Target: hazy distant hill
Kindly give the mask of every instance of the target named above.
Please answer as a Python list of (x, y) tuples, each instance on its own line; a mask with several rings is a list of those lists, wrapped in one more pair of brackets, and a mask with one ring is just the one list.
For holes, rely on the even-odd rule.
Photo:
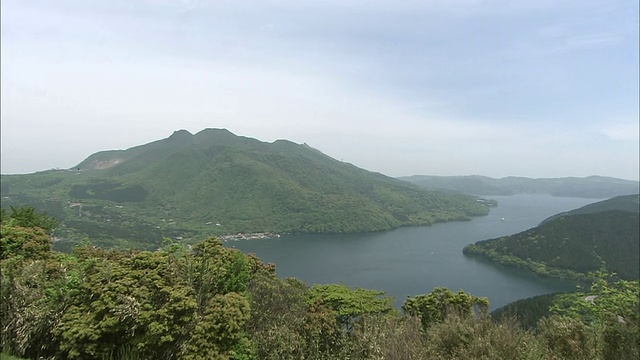
[(619, 196), (599, 202), (587, 205), (580, 208), (554, 215), (542, 222), (543, 223), (563, 216), (581, 214), (591, 214), (601, 212), (618, 210), (636, 213), (640, 212), (640, 195), (636, 194), (634, 195), (629, 195)]
[(547, 220), (536, 227), (514, 235), (478, 242), (464, 248), (465, 254), (479, 255), (501, 263), (529, 269), (541, 275), (564, 277), (578, 277), (582, 274), (598, 270), (604, 270), (617, 273), (621, 279), (637, 279), (640, 274), (640, 215), (638, 209), (638, 195), (615, 198), (579, 209)]
[(530, 194), (548, 194), (556, 196), (595, 198), (609, 198), (614, 196), (635, 194), (640, 191), (640, 182), (597, 176), (582, 178), (569, 177), (565, 178), (548, 178), (534, 179), (522, 177), (507, 177), (498, 179), (482, 176), (437, 176), (415, 175), (416, 176), (402, 177), (398, 179), (414, 183), (425, 188), (446, 190), (478, 195), (511, 195), (523, 193)]
[(281, 140), (269, 143), (235, 135), (226, 130), (207, 129), (193, 135), (184, 130), (177, 131), (168, 138), (125, 150), (105, 151), (94, 154), (70, 170), (48, 171), (34, 174), (2, 176), (2, 206), (30, 204), (62, 220), (63, 226), (55, 236), (62, 238), (79, 238), (87, 236), (106, 245), (134, 246), (152, 248), (165, 237), (187, 240), (215, 234), (221, 235), (242, 232), (348, 232), (383, 230), (408, 225), (425, 225), (440, 221), (465, 220), (470, 216), (487, 214), (488, 209), (469, 196), (425, 190), (414, 185), (335, 160), (308, 146)]

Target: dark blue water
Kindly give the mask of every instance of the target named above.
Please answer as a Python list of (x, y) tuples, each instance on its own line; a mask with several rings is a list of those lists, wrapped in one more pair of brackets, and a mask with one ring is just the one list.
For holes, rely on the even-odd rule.
[(542, 278), (524, 271), (497, 265), (463, 255), (462, 250), (465, 245), (478, 241), (517, 233), (535, 226), (551, 215), (583, 206), (599, 199), (563, 198), (539, 195), (491, 196), (499, 202), (499, 206), (492, 209), (488, 216), (478, 217), (468, 222), (454, 222), (438, 224), (428, 227), (403, 228), (387, 232), (320, 235), (287, 235), (277, 239), (233, 241), (225, 244), (250, 253), (256, 253), (263, 261), (275, 263), (279, 277), (296, 277), (309, 284), (342, 283), (352, 286), (381, 290), (396, 298), (396, 305), (401, 305), (407, 296), (427, 293), (437, 286), (445, 286), (454, 291), (462, 289), (475, 295), (489, 297), (492, 310), (515, 300), (542, 294), (575, 289), (575, 283), (563, 280)]

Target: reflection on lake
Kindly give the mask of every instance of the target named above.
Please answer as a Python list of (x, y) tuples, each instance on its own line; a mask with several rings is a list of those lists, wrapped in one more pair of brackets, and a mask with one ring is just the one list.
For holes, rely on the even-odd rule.
[(322, 283), (343, 283), (351, 286), (382, 290), (396, 298), (396, 304), (400, 306), (406, 297), (430, 292), (435, 286), (445, 286), (454, 291), (462, 289), (475, 295), (489, 297), (492, 310), (516, 300), (541, 294), (575, 289), (575, 283), (563, 280), (541, 278), (523, 271), (488, 263), (484, 261), (464, 256), (461, 251), (465, 245), (478, 241), (521, 232), (535, 226), (548, 217), (557, 213), (573, 209), (598, 201), (598, 199), (562, 198), (543, 195), (516, 195), (512, 196), (493, 196), (499, 203), (498, 208), (492, 208), (488, 216), (478, 217), (468, 222), (443, 223), (428, 227), (403, 228), (385, 232), (348, 234), (319, 234), (287, 235), (280, 238), (226, 242), (226, 246), (232, 246), (249, 253), (256, 253), (263, 261), (275, 263), (279, 277), (296, 277), (309, 284)]

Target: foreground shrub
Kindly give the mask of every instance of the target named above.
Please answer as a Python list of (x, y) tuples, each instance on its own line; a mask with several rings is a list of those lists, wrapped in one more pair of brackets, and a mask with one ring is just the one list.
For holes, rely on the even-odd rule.
[(432, 359), (538, 359), (545, 359), (545, 351), (532, 333), (523, 330), (512, 322), (494, 323), (487, 317), (476, 319), (454, 315), (448, 317), (441, 323), (432, 327), (426, 332), (427, 358)]

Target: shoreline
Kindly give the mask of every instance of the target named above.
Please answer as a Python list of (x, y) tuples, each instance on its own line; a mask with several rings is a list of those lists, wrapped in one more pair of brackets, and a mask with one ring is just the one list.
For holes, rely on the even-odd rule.
[(219, 238), (224, 242), (230, 241), (251, 240), (263, 239), (280, 238), (282, 235), (275, 233), (264, 233), (261, 232), (257, 233), (240, 233), (233, 235), (224, 235)]

